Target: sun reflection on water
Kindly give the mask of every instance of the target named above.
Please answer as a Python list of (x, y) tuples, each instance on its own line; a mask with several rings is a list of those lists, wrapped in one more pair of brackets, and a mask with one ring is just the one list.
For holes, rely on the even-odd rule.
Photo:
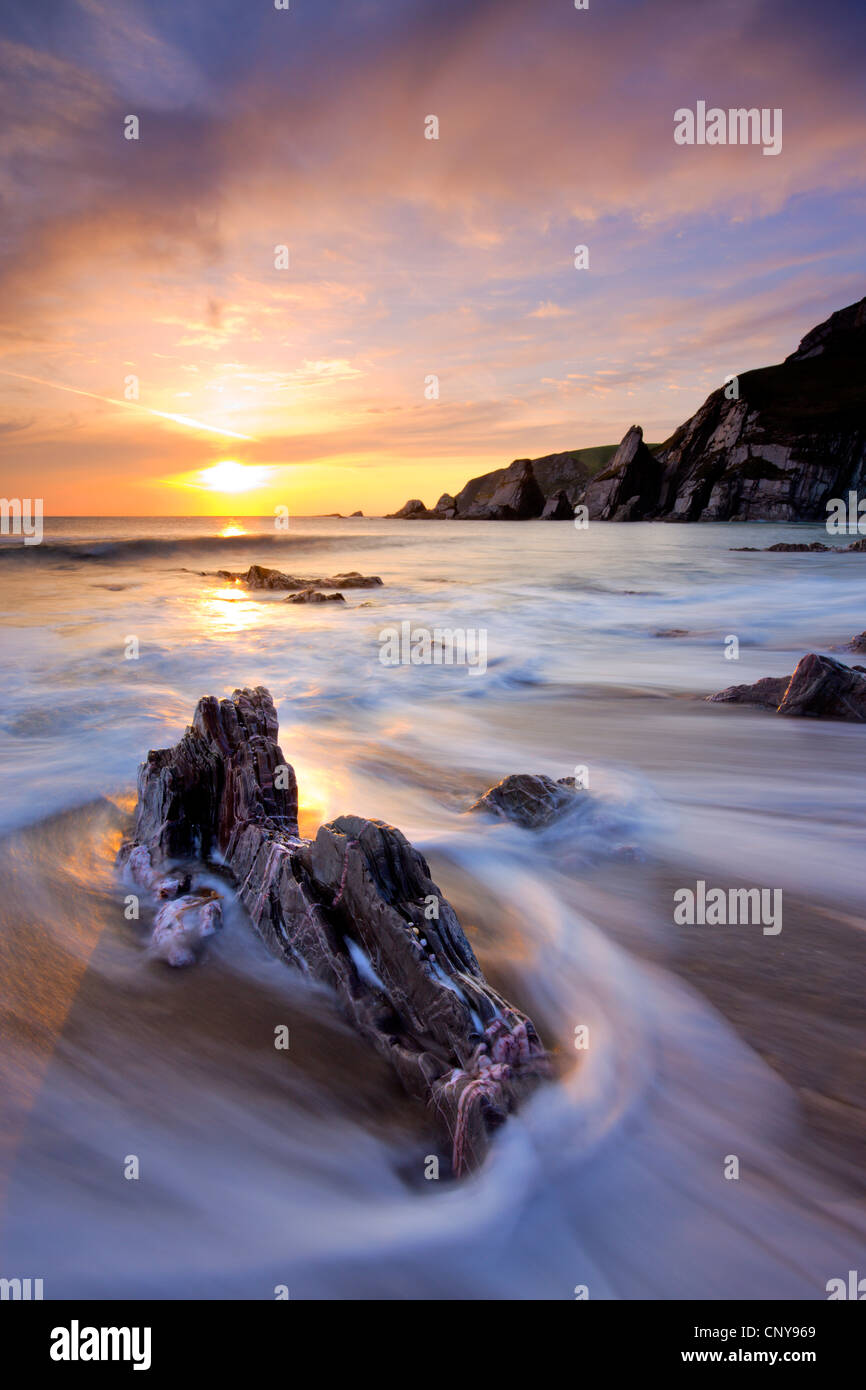
[(244, 589), (236, 585), (225, 585), (207, 592), (202, 598), (200, 604), (200, 612), (203, 626), (210, 633), (235, 633), (253, 628), (261, 621), (260, 606), (251, 600)]

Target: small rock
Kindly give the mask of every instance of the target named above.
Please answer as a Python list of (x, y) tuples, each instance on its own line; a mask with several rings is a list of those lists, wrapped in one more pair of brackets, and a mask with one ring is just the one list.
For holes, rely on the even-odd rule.
[(487, 792), (468, 809), (473, 812), (487, 812), (512, 821), (526, 828), (542, 828), (574, 806), (578, 793), (573, 778), (564, 778), (556, 781), (542, 774), (514, 774), (505, 778)]
[[(866, 653), (866, 630), (857, 635), (848, 643), (834, 649), (853, 653)], [(860, 669), (857, 667), (852, 667), (852, 669)]]
[(283, 601), (292, 604), (335, 602), (345, 603), (344, 595), (339, 592), (326, 593), (310, 588), (291, 595)]

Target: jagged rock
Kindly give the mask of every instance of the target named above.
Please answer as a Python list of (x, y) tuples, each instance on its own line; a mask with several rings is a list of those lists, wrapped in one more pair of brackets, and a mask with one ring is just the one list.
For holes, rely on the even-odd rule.
[(250, 589), (273, 590), (349, 589), (382, 586), (382, 581), (379, 576), (364, 576), (357, 572), (351, 572), (328, 578), (299, 578), (288, 575), (276, 570), (253, 564), (246, 572), (233, 572), (222, 570), (216, 572), (219, 578), (240, 584)]
[(504, 472), (488, 502), (477, 501), (465, 507), (461, 502), (463, 492), (458, 499), (458, 515), (465, 519), (495, 519), (512, 520), (529, 519), (540, 515), (544, 505), (544, 496), (535, 478), (531, 461), (527, 459), (515, 460)]
[(640, 426), (633, 425), (627, 432), (608, 467), (588, 483), (583, 499), (590, 519), (627, 520), (638, 519), (655, 508), (658, 502), (661, 485), (662, 467), (643, 441), (643, 432)]
[(811, 653), (801, 659), (791, 677), (766, 678), (751, 686), (736, 686), (708, 698), (712, 702), (726, 702), (756, 704), (776, 709), (782, 715), (866, 722), (866, 679), (859, 668), (852, 668), (831, 658)]
[(570, 503), (568, 497), (564, 491), (560, 491), (548, 497), (541, 513), (541, 519), (557, 520), (562, 519), (574, 519), (574, 509)]
[(291, 595), (283, 601), (292, 604), (335, 602), (345, 603), (344, 594), (337, 592), (325, 593), (309, 587)]
[(542, 774), (513, 774), (502, 779), (497, 785), (490, 789), (468, 809), (473, 812), (487, 812), (498, 817), (510, 820), (526, 828), (542, 828), (574, 807), (578, 794), (574, 778), (552, 779)]
[(350, 518), (363, 518), (364, 514), (362, 510), (357, 510), (350, 514)]
[(267, 689), (236, 690), (229, 700), (201, 699), (191, 727), (174, 748), (150, 752), (140, 770), (134, 840), (121, 851), (122, 858), (162, 868), (173, 861), (216, 856), (238, 885), (239, 897), (270, 950), (330, 986), (358, 1030), (392, 1063), (407, 1090), (427, 1104), (432, 1119), (450, 1139), (455, 1172), (461, 1173), (481, 1162), (493, 1131), (547, 1071), (547, 1060), (532, 1021), (498, 995), (485, 980), (454, 911), (432, 880), (424, 857), (393, 826), (347, 815), (321, 827), (313, 843), (298, 836), (296, 780), (279, 747), (276, 712)]

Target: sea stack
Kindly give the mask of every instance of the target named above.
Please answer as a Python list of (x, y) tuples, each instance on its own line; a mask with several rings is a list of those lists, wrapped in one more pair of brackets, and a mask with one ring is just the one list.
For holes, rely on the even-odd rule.
[(548, 1071), (547, 1058), (533, 1023), (487, 984), (454, 910), (432, 879), (424, 858), (395, 827), (349, 814), (322, 826), (312, 842), (298, 835), (296, 779), (279, 746), (276, 710), (267, 689), (236, 689), (230, 699), (203, 698), (190, 727), (175, 748), (152, 751), (140, 769), (134, 837), (121, 851), (122, 860), (133, 858), (148, 872), (216, 857), (231, 874), (254, 926), (273, 953), (328, 985), (359, 1032), (391, 1062), (405, 1088), (427, 1106), (433, 1125), (449, 1143), (455, 1175), (463, 1174), (481, 1163), (493, 1132)]

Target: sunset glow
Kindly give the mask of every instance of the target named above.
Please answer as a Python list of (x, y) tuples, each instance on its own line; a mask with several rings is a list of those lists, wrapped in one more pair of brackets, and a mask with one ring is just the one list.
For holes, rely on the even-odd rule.
[[(234, 460), (224, 460), (209, 468), (201, 471), (199, 475), (199, 485), (213, 491), (224, 493), (235, 493), (248, 492), (262, 485), (263, 469), (250, 468)], [(238, 530), (232, 534), (241, 534)]]
[[(205, 9), (195, 41), (182, 7), (60, 0), (57, 24), (15, 28), (0, 56), (9, 112), (10, 188), (26, 160), (28, 192), (8, 208), (0, 286), (0, 462), (5, 496), (43, 495), (46, 514), (219, 515), (222, 496), (245, 495), (251, 514), (385, 513), (418, 496), (428, 503), (512, 459), (618, 442), (635, 420), (651, 440), (664, 440), (727, 374), (781, 360), (804, 329), (861, 292), (862, 151), (866, 130), (856, 49), (816, 9), (796, 0), (782, 30), (795, 24), (800, 42), (780, 44), (773, 25), (742, 29), (751, 1), (713, 8), (713, 42), (673, 4), (597, 6), (584, 14), (566, 5), (346, 6), (329, 30), (327, 8), (255, 6), (234, 24)], [(772, 74), (761, 104), (785, 108), (785, 150), (773, 160), (753, 149), (676, 146), (672, 113), (702, 91), (729, 106), (754, 104), (756, 72)], [(123, 112), (140, 114), (140, 140), (124, 139)], [(664, 54), (664, 71), (649, 81), (646, 53)], [(425, 113), (439, 113), (439, 139), (425, 139)], [(328, 102), (321, 102), (322, 54), (327, 30)], [(575, 269), (576, 244), (589, 247), (588, 269)], [(243, 448), (242, 459), (214, 459), (218, 447)], [(619, 73), (615, 102), (606, 83)]]

